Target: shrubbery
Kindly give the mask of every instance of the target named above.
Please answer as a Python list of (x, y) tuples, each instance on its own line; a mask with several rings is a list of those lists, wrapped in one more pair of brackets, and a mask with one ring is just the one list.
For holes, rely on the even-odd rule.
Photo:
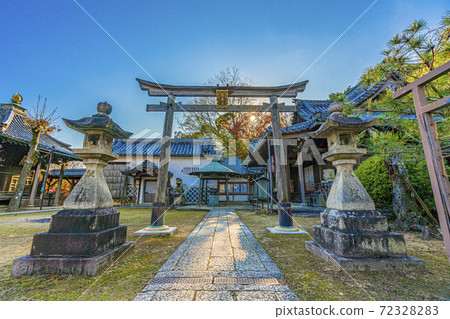
[(408, 177), (411, 184), (422, 200), (425, 204), (431, 211), (435, 211), (436, 209), (435, 203), (432, 190), (428, 171), (426, 161), (424, 160), (419, 162), (406, 162), (406, 168), (408, 172)]
[[(389, 177), (385, 164), (385, 159), (381, 156), (375, 155), (364, 161), (355, 171), (355, 173), (372, 198), (375, 204), (377, 209), (388, 210), (392, 211), (392, 202), (393, 192), (391, 179)], [(406, 167), (408, 174), (408, 179), (411, 184), (427, 207), (432, 211), (436, 210), (429, 176), (425, 160), (418, 162), (405, 162)]]
[(384, 158), (380, 156), (373, 156), (363, 162), (355, 171), (356, 176), (358, 177), (362, 184), (368, 192), (374, 202), (377, 209), (381, 209), (392, 210), (392, 200), (393, 192), (391, 179), (390, 179), (384, 162)]

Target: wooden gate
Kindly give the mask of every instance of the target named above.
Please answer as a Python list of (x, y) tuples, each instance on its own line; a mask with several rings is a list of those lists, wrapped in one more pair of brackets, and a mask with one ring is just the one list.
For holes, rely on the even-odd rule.
[(436, 122), (431, 113), (444, 108), (450, 106), (450, 96), (447, 96), (437, 101), (428, 104), (424, 86), (436, 79), (444, 75), (450, 71), (450, 61), (444, 64), (420, 78), (394, 93), (393, 98), (398, 99), (412, 92), (414, 101), (415, 108), (426, 160), (439, 219), (439, 221), (445, 244), (448, 258), (450, 263), (450, 185), (447, 173), (445, 167), (445, 157), (449, 155), (443, 155), (440, 139), (450, 137), (450, 136), (439, 136)]

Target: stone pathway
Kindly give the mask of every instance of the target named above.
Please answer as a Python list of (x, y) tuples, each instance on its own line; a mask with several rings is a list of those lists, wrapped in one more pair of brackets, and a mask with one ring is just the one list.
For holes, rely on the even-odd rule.
[(143, 291), (134, 299), (138, 301), (150, 300), (157, 301), (170, 300), (205, 301), (222, 300), (231, 301), (260, 300), (268, 301), (285, 300), (298, 300), (295, 294), (284, 284), (284, 280), (278, 268), (257, 241), (233, 209), (220, 208), (211, 210), (200, 223), (161, 268), (154, 278), (147, 285)]

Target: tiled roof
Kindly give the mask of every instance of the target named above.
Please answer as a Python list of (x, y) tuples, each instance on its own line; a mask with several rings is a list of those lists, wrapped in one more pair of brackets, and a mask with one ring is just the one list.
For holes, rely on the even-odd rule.
[(403, 82), (395, 76), (390, 76), (384, 80), (377, 83), (371, 85), (367, 85), (362, 82), (360, 82), (347, 92), (345, 95), (350, 103), (357, 107), (361, 105), (366, 101), (371, 98), (373, 99), (386, 89), (395, 90), (402, 86), (403, 86)]
[(0, 124), (6, 124), (10, 119), (13, 114), (12, 108), (11, 108), (0, 106)]
[(199, 175), (203, 174), (212, 175), (221, 175), (232, 174), (236, 174), (236, 172), (222, 164), (216, 161), (211, 162), (205, 166), (197, 170), (190, 173), (190, 175)]
[[(24, 121), (24, 117), (18, 114), (13, 110), (13, 106), (9, 106), (5, 104), (0, 106), (0, 135), (8, 139), (11, 139), (28, 144), (31, 140), (32, 135)], [(75, 159), (80, 160), (80, 158), (73, 154), (70, 148), (70, 145), (64, 143), (46, 134), (40, 136), (38, 148), (40, 150), (51, 151), (54, 147), (54, 152), (61, 155)]]
[(298, 123), (290, 126), (284, 127), (281, 129), (282, 133), (286, 134), (290, 134), (299, 133), (306, 131), (310, 131), (313, 127), (319, 125), (318, 121), (316, 119), (312, 119), (304, 122)]
[(260, 175), (264, 172), (263, 168), (247, 168), (249, 167), (243, 165), (241, 159), (237, 157), (222, 157), (220, 161), (221, 164), (227, 167), (235, 172), (239, 175)]
[[(120, 156), (130, 155), (135, 156), (145, 155), (148, 156), (159, 156), (161, 151), (161, 139), (135, 139), (131, 138), (129, 139), (120, 139), (114, 140), (112, 151)], [(214, 155), (218, 153), (214, 148), (214, 144), (212, 139), (183, 139), (175, 138), (171, 140), (171, 156), (176, 157), (186, 157), (210, 155)]]
[(374, 84), (370, 86), (365, 86), (364, 84), (360, 83), (355, 86), (348, 92), (345, 94), (348, 100), (355, 105), (359, 105), (368, 99), (376, 93), (383, 85), (383, 83), (380, 83)]
[(262, 175), (264, 172), (264, 168), (249, 168), (243, 165), (241, 159), (237, 157), (225, 157), (218, 159), (216, 158), (210, 163), (204, 167), (189, 174), (197, 176), (201, 174), (207, 176), (215, 178), (228, 176), (233, 177), (241, 178), (256, 177)]
[[(157, 176), (159, 170), (158, 166), (149, 160), (145, 160), (141, 163), (133, 167), (123, 170), (122, 173), (126, 175), (134, 175), (137, 173), (145, 173), (151, 176)], [(168, 173), (170, 177), (171, 175), (172, 177), (173, 173), (169, 171)]]
[[(85, 168), (79, 168), (75, 169), (65, 169), (64, 172), (64, 177), (82, 177), (84, 174), (86, 170)], [(51, 171), (50, 169), (49, 176), (52, 177), (59, 177), (60, 173), (60, 169), (52, 169)]]
[(302, 122), (307, 121), (315, 117), (316, 118), (324, 121), (329, 115), (327, 110), (330, 104), (334, 102), (333, 100), (306, 100), (296, 99), (295, 102), (298, 107), (298, 111), (294, 113), (293, 120), (292, 124), (296, 124)]

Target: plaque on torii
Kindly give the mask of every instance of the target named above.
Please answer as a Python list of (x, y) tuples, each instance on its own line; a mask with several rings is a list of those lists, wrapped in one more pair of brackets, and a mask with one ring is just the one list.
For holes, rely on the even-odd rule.
[[(169, 227), (164, 224), (164, 215), (166, 204), (166, 194), (168, 178), (168, 168), (170, 157), (170, 141), (172, 132), (174, 112), (270, 112), (271, 114), (277, 186), (279, 224), (275, 229), (282, 233), (294, 233), (299, 231), (293, 224), (291, 213), (291, 204), (288, 197), (288, 189), (286, 173), (286, 162), (282, 148), (282, 139), (280, 117), (279, 112), (297, 112), (297, 106), (278, 102), (278, 98), (294, 98), (306, 88), (307, 80), (289, 85), (279, 86), (184, 86), (161, 84), (140, 79), (136, 79), (141, 89), (147, 92), (150, 97), (167, 96), (167, 101), (155, 105), (147, 104), (147, 112), (166, 112), (165, 117), (162, 137), (159, 169), (155, 199), (152, 209), (151, 225), (137, 233), (143, 235), (170, 235), (174, 233), (173, 227)], [(184, 104), (176, 102), (176, 97), (217, 97), (217, 105), (206, 105)], [(232, 97), (263, 98), (268, 98), (270, 102), (257, 105), (229, 105), (227, 100)]]

